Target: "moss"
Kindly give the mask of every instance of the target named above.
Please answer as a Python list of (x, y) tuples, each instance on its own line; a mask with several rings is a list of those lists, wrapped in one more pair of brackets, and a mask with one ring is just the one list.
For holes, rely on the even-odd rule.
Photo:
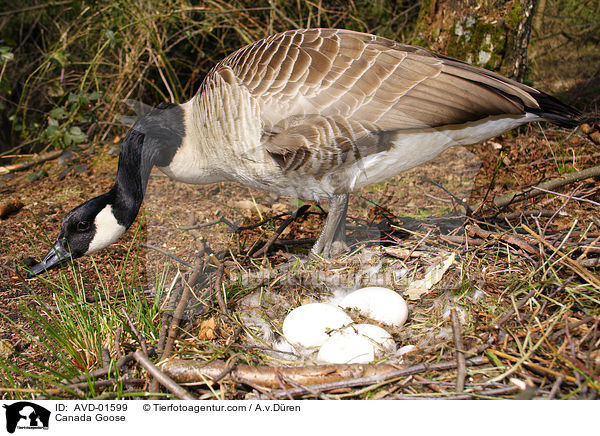
[(447, 50), (447, 55), (468, 61), (490, 69), (496, 69), (499, 67), (505, 47), (505, 33), (503, 27), (498, 24), (494, 24), (481, 21), (476, 21), (470, 17), (462, 21), (457, 21), (452, 29), (446, 52)]
[(507, 14), (506, 21), (507, 24), (510, 29), (514, 29), (518, 27), (522, 19), (522, 12), (523, 6), (521, 2), (517, 0), (515, 1), (509, 13)]

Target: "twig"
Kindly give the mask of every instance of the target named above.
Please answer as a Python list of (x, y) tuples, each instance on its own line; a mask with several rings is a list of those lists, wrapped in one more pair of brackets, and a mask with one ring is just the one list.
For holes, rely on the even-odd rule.
[(154, 250), (173, 259), (182, 264), (190, 268), (194, 268), (194, 265), (169, 252), (168, 251), (150, 244), (144, 243), (139, 244), (143, 247)]
[(169, 322), (172, 316), (173, 311), (174, 311), (182, 291), (182, 287), (175, 284), (179, 281), (180, 270), (176, 275), (170, 288), (170, 295), (169, 299), (164, 306), (164, 308), (161, 319), (161, 328), (158, 342), (157, 346), (157, 350), (162, 353), (164, 349), (168, 331), (170, 324)]
[(527, 226), (524, 224), (520, 225), (529, 233), (535, 238), (543, 244), (550, 249), (560, 257), (559, 261), (565, 260), (567, 266), (581, 277), (586, 280), (591, 284), (598, 289), (600, 289), (600, 281), (582, 265), (557, 249)]
[[(562, 377), (566, 380), (572, 383), (576, 383), (575, 377), (564, 375), (556, 371), (531, 362), (522, 362), (523, 365), (533, 370), (538, 371), (544, 374), (552, 376), (555, 378)], [(516, 357), (494, 349), (489, 349), (489, 351), (495, 354), (500, 357), (517, 363), (520, 359)]]
[(221, 288), (224, 271), (224, 265), (225, 264), (221, 263), (218, 268), (216, 274), (214, 290), (215, 294), (219, 307), (223, 314), (228, 315), (228, 311), (221, 292)]
[(306, 386), (299, 383), (287, 376), (280, 374), (284, 381), (294, 387), (306, 390), (308, 392), (324, 400), (329, 400), (331, 399), (324, 394), (324, 393), (316, 391), (309, 386)]
[(255, 258), (267, 253), (272, 244), (273, 244), (285, 229), (295, 220), (303, 215), (312, 205), (304, 205), (299, 208), (279, 226), (273, 235), (272, 235), (264, 246), (251, 256)]
[(12, 172), (21, 171), (29, 168), (43, 162), (59, 157), (65, 151), (61, 150), (58, 150), (46, 153), (45, 153), (25, 162), (4, 166), (0, 166), (0, 175), (8, 174)]
[(293, 395), (289, 394), (288, 389), (283, 382), (282, 377), (280, 373), (277, 368), (275, 368), (274, 375), (275, 375), (275, 379), (279, 385), (281, 389), (286, 395), (289, 400), (294, 400)]
[[(519, 218), (523, 216), (547, 217), (551, 217), (555, 215), (557, 211), (553, 210), (537, 209), (532, 209), (534, 210), (518, 211), (520, 210), (506, 214), (498, 215), (497, 218), (502, 220), (509, 219), (507, 220)], [(563, 212), (562, 214), (567, 215)]]
[(68, 389), (77, 390), (77, 389), (81, 390), (85, 390), (90, 387), (90, 383), (95, 387), (108, 387), (113, 386), (117, 383), (115, 379), (108, 379), (106, 380), (96, 380), (92, 382), (81, 382), (74, 384), (69, 385), (64, 388)]
[(195, 265), (187, 286), (185, 286), (181, 295), (180, 300), (174, 312), (161, 358), (161, 360), (170, 356), (177, 332), (178, 327), (181, 320), (191, 293), (191, 287), (197, 282), (201, 275), (203, 262), (201, 258), (198, 258)]
[(547, 398), (549, 400), (553, 399), (557, 394), (564, 379), (564, 377), (563, 376), (559, 376), (555, 381), (553, 385), (550, 393)]
[[(73, 384), (100, 377), (107, 375), (113, 368), (109, 366), (98, 369), (88, 373), (85, 373), (69, 381), (72, 385)], [(120, 370), (125, 364), (133, 359), (133, 353), (128, 353), (130, 354), (125, 355), (118, 359), (117, 363), (115, 364), (114, 368)]]
[(155, 366), (141, 350), (137, 350), (133, 355), (135, 359), (141, 366), (145, 368), (148, 373), (162, 385), (180, 399), (189, 400), (195, 400), (196, 398), (186, 390), (180, 386), (174, 381)]
[(228, 361), (226, 365), (225, 369), (221, 370), (223, 371), (217, 375), (212, 379), (213, 383), (216, 383), (231, 373), (235, 368), (237, 363), (240, 359), (241, 358), (237, 355), (233, 355)]
[[(596, 317), (592, 316), (588, 316), (579, 321), (573, 323), (568, 325), (568, 328), (572, 330), (580, 326), (596, 320)], [(564, 329), (559, 330), (551, 335), (549, 338), (551, 340), (555, 340), (562, 335), (566, 334), (566, 328), (562, 328)]]
[[(316, 391), (324, 391), (342, 388), (346, 388), (374, 384), (379, 384), (384, 383), (390, 380), (427, 371), (435, 371), (453, 369), (457, 366), (456, 362), (444, 362), (435, 364), (420, 364), (407, 368), (389, 372), (385, 374), (368, 377), (357, 378), (348, 380), (343, 380), (336, 382), (327, 383), (311, 386), (311, 390)], [(487, 363), (488, 359), (484, 357), (476, 357), (465, 362), (468, 366), (477, 365), (481, 365)], [(302, 388), (297, 388), (287, 391), (292, 395), (299, 395), (307, 392)], [(278, 398), (282, 398), (282, 393), (274, 390), (273, 395)]]
[(596, 206), (600, 206), (600, 203), (585, 199), (585, 198), (576, 197), (572, 195), (568, 195), (545, 189), (544, 189), (540, 187), (534, 186), (533, 189), (539, 190), (545, 193), (549, 193), (558, 196), (562, 197), (567, 198), (567, 202), (572, 199), (575, 200), (583, 202), (587, 202)]
[(524, 305), (539, 291), (539, 288), (533, 287), (526, 296), (521, 299), (516, 303), (515, 308), (510, 309), (495, 325), (495, 328), (499, 328), (506, 322), (516, 314), (516, 310), (520, 309)]
[(416, 396), (400, 395), (392, 397), (394, 399), (422, 400), (466, 400), (473, 399), (473, 397), (484, 396), (488, 396), (505, 395), (510, 394), (516, 392), (520, 390), (520, 388), (516, 386), (507, 386), (501, 388), (485, 390), (480, 391), (467, 394), (460, 395), (436, 396), (420, 397)]
[(454, 340), (456, 351), (457, 373), (456, 382), (456, 392), (463, 392), (464, 390), (465, 379), (467, 374), (465, 361), (464, 348), (461, 332), (460, 323), (455, 309), (451, 309), (452, 330), (453, 332)]
[(122, 312), (126, 318), (129, 325), (132, 331), (137, 338), (143, 350), (146, 355), (148, 354), (148, 348), (144, 337), (142, 336), (133, 323), (124, 307), (122, 307)]
[(472, 235), (478, 236), (485, 239), (490, 238), (499, 239), (511, 244), (515, 245), (522, 249), (530, 254), (538, 254), (538, 251), (533, 248), (532, 246), (520, 238), (516, 236), (510, 234), (502, 233), (496, 233), (489, 231), (484, 230), (476, 225), (468, 225), (466, 228), (468, 233)]
[(510, 193), (497, 198), (494, 201), (495, 206), (499, 208), (509, 205), (514, 201), (519, 201), (534, 197), (544, 193), (544, 190), (551, 190), (564, 185), (589, 178), (600, 176), (600, 166), (596, 166), (572, 173), (567, 174), (561, 177), (549, 180), (540, 184), (536, 187), (534, 187), (525, 191)]

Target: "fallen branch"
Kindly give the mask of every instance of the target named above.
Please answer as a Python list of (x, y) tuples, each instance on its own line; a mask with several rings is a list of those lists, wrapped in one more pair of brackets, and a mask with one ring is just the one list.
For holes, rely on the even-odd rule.
[[(296, 387), (286, 390), (292, 395), (306, 394), (308, 388), (312, 391), (321, 391), (379, 383), (383, 383), (392, 379), (428, 371), (435, 371), (452, 369), (458, 367), (455, 361), (430, 364), (425, 363), (406, 368), (399, 369), (397, 365), (387, 364), (360, 364), (318, 365), (298, 367), (286, 367), (252, 366), (241, 364), (234, 367), (224, 379), (231, 379), (237, 382), (269, 388), (276, 388), (280, 386), (277, 380), (276, 371), (283, 380), (291, 379), (296, 383), (307, 387)], [(161, 369), (168, 375), (179, 383), (204, 383), (211, 384), (211, 381), (228, 369), (225, 362), (216, 360), (209, 363), (185, 360), (172, 360), (162, 365)], [(476, 357), (465, 362), (467, 366), (480, 365), (487, 363), (488, 359), (484, 357)], [(288, 395), (283, 391), (276, 391), (272, 393), (276, 397), (284, 397)]]
[(596, 177), (600, 176), (600, 166), (596, 166), (572, 173), (569, 173), (563, 176), (541, 183), (535, 187), (529, 188), (524, 191), (510, 193), (494, 199), (494, 205), (499, 208), (506, 206), (515, 201), (520, 201), (540, 195), (544, 193), (544, 190), (552, 190), (565, 185), (592, 177)]
[(502, 240), (510, 244), (515, 245), (530, 254), (538, 254), (538, 251), (533, 248), (532, 246), (522, 239), (516, 236), (510, 234), (502, 233), (497, 233), (481, 229), (478, 225), (468, 225), (466, 228), (468, 233), (472, 236), (477, 236), (484, 239), (492, 238), (495, 239)]
[(28, 161), (20, 163), (3, 166), (0, 166), (0, 175), (8, 174), (12, 172), (15, 172), (24, 170), (43, 162), (54, 159), (58, 157), (63, 154), (64, 150), (56, 150), (51, 152), (50, 152), (39, 155)]

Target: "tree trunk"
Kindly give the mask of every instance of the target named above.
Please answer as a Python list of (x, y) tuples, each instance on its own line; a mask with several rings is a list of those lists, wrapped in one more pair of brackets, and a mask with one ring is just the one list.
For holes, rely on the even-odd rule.
[(527, 50), (535, 6), (538, 0), (423, 0), (418, 20), (416, 38), (414, 43), (458, 59), (493, 70), (520, 81), (524, 80), (527, 67)]

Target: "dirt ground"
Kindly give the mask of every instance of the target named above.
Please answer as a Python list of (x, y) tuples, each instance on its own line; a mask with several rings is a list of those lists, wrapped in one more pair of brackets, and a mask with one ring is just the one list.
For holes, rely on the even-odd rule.
[[(352, 196), (348, 218), (351, 248), (359, 254), (316, 266), (310, 273), (358, 268), (365, 253), (377, 253), (383, 258), (395, 249), (420, 251), (461, 253), (461, 258), (431, 294), (409, 304), (413, 327), (395, 334), (396, 341), (419, 345), (430, 353), (449, 339), (438, 331), (434, 341), (417, 326), (430, 322), (432, 312), (449, 290), (462, 288), (466, 277), (481, 292), (488, 304), (502, 304), (509, 311), (511, 302), (503, 295), (522, 271), (504, 269), (504, 264), (491, 261), (487, 252), (470, 257), (464, 225), (481, 223), (499, 215), (514, 217), (504, 221), (514, 227), (521, 222), (547, 235), (564, 235), (568, 232), (589, 232), (589, 237), (600, 236), (597, 203), (600, 199), (597, 181), (590, 179), (559, 189), (563, 196), (548, 194), (497, 211), (490, 201), (506, 192), (519, 191), (548, 179), (596, 165), (600, 160), (600, 147), (582, 133), (557, 129), (552, 126), (534, 125), (475, 146), (451, 149), (431, 163), (404, 173), (385, 183), (369, 187)], [(92, 294), (99, 274), (108, 288), (119, 289), (118, 273), (133, 246), (137, 252), (143, 284), (151, 288), (168, 264), (167, 283), (176, 273), (179, 263), (150, 247), (158, 247), (193, 265), (202, 244), (206, 244), (226, 260), (226, 279), (234, 281), (241, 275), (272, 269), (285, 264), (294, 256), (305, 256), (321, 228), (324, 218), (323, 209), (312, 207), (309, 214), (292, 223), (272, 247), (267, 257), (252, 259), (242, 254), (262, 246), (280, 223), (282, 219), (267, 219), (298, 208), (297, 201), (227, 183), (198, 186), (176, 183), (155, 170), (151, 177), (143, 208), (136, 222), (121, 240), (93, 257), (77, 260), (85, 290)], [(52, 302), (52, 290), (41, 279), (26, 279), (20, 264), (29, 264), (43, 255), (55, 238), (63, 216), (72, 208), (109, 188), (115, 175), (117, 158), (109, 153), (115, 144), (108, 143), (77, 151), (65, 163), (53, 160), (26, 171), (3, 176), (1, 190), (3, 199), (18, 200), (25, 206), (3, 219), (0, 228), (2, 247), (0, 254), (0, 297), (4, 317), (0, 319), (0, 338), (12, 344), (17, 352), (26, 350), (29, 346), (7, 320), (28, 326), (19, 305), (33, 295)], [(310, 301), (333, 291), (325, 279), (319, 284), (295, 286), (254, 284), (298, 303)], [(475, 332), (489, 327), (490, 315), (474, 304), (469, 318)], [(249, 226), (265, 221), (265, 225), (236, 232), (228, 225), (219, 223), (191, 231), (182, 228), (213, 221), (222, 217), (237, 226)], [(476, 212), (477, 219), (467, 219), (457, 199), (474, 207), (485, 199), (484, 206)], [(215, 341), (225, 342), (232, 336), (232, 330), (223, 323)], [(197, 335), (207, 315), (193, 321), (190, 327)], [(526, 217), (529, 210), (554, 211), (549, 215), (538, 214), (537, 218)], [(568, 320), (582, 320), (587, 314), (574, 309)], [(480, 346), (484, 341), (476, 335), (468, 342), (471, 347)], [(415, 267), (415, 277), (422, 277), (427, 262)], [(595, 244), (586, 255), (592, 260), (600, 251)], [(273, 307), (270, 316), (282, 315), (290, 306), (289, 300), (278, 314)], [(29, 366), (14, 355), (8, 359), (15, 365)], [(230, 304), (231, 310), (241, 309), (244, 302)], [(455, 236), (450, 242), (439, 238), (446, 234)], [(65, 168), (73, 169), (60, 181)], [(51, 281), (59, 272), (53, 271), (49, 273)], [(397, 283), (379, 283), (398, 288)], [(462, 237), (467, 245), (455, 242)], [(498, 226), (502, 220), (491, 219)], [(280, 320), (273, 321), (278, 330)], [(569, 195), (584, 200), (571, 200)]]

